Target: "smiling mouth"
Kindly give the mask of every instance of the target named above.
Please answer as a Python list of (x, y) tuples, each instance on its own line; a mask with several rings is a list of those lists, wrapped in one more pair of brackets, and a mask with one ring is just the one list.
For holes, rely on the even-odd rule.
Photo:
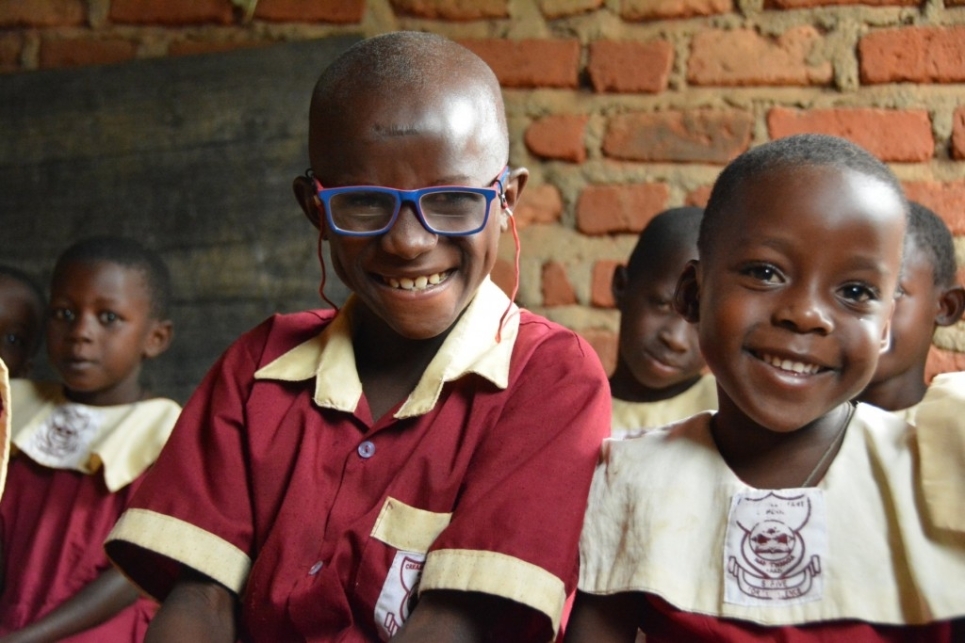
[(759, 359), (768, 364), (783, 371), (799, 375), (813, 375), (825, 370), (822, 366), (815, 364), (791, 360), (768, 354), (760, 353), (756, 355)]
[(429, 288), (440, 284), (447, 280), (454, 271), (448, 271), (424, 275), (413, 278), (401, 277), (403, 278), (383, 277), (383, 282), (392, 288), (409, 291), (423, 291)]

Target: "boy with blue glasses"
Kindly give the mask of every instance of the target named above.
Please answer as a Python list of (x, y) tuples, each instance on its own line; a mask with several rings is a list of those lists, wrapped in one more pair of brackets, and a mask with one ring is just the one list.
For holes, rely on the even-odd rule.
[(508, 136), (499, 86), (491, 70), (473, 53), (441, 37), (416, 33), (392, 33), (357, 44), (327, 69), (316, 86), (310, 111), (310, 174), (295, 179), (295, 196), (322, 239), (329, 242), (332, 267), (353, 293), (342, 309), (275, 316), (231, 346), (188, 404), (169, 446), (107, 543), (110, 555), (139, 585), (164, 602), (147, 640), (268, 641), (411, 641), (552, 640), (565, 598), (575, 585), (578, 537), (594, 462), (610, 421), (605, 374), (591, 348), (575, 334), (516, 306), (490, 280), (501, 231), (508, 228), (528, 171), (508, 168)]

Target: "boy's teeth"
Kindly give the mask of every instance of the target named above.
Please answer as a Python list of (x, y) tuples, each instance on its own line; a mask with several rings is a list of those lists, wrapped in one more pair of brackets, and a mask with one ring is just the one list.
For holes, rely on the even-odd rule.
[(764, 355), (764, 361), (777, 368), (799, 374), (814, 374), (820, 369), (817, 365), (783, 359), (774, 356)]
[(414, 290), (424, 290), (430, 285), (435, 285), (440, 283), (444, 280), (446, 275), (443, 273), (436, 273), (429, 275), (419, 276), (413, 279), (404, 277), (397, 279), (389, 277), (385, 281), (392, 287), (411, 291)]

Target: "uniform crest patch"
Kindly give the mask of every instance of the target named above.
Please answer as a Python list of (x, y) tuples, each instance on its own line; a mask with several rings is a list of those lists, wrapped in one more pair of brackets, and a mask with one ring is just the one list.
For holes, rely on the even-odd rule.
[(20, 448), (35, 461), (51, 468), (72, 469), (80, 470), (89, 457), (90, 446), (97, 434), (103, 421), (103, 415), (86, 406), (70, 404), (65, 404), (55, 409)]
[(770, 491), (749, 491), (732, 496), (724, 548), (724, 578), (725, 602), (751, 606), (782, 606), (820, 600), (823, 594), (822, 566), (826, 565), (828, 554), (827, 525), (823, 490), (808, 488), (777, 493)]
[(426, 557), (425, 553), (398, 551), (389, 570), (375, 607), (375, 622), (382, 640), (387, 641), (399, 631), (414, 605)]

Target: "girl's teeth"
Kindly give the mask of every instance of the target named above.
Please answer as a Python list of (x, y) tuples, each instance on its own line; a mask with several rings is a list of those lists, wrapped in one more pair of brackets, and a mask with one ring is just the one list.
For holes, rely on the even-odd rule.
[(428, 283), (435, 285), (441, 282), (442, 278), (441, 274), (437, 273), (436, 274), (430, 275), (428, 278)]
[(408, 290), (412, 290), (415, 284), (414, 280), (407, 278), (401, 278), (399, 281), (401, 288)]
[(421, 276), (416, 279), (414, 283), (416, 288), (420, 289), (424, 289), (428, 284), (428, 280), (425, 276)]

